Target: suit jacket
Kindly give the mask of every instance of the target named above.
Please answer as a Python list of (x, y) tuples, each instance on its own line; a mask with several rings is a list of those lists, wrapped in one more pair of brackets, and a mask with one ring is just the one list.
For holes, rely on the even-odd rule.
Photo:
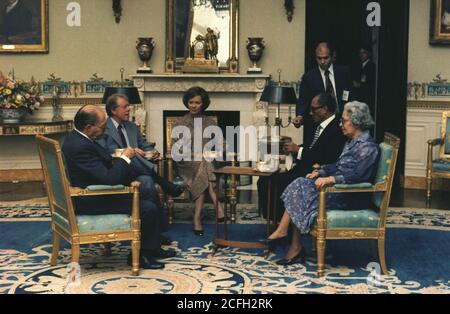
[(314, 146), (310, 150), (309, 146), (311, 145), (313, 138), (306, 138), (304, 144), (301, 159), (302, 160), (296, 159), (296, 164), (295, 171), (299, 173), (299, 175), (303, 176), (311, 172), (314, 164), (324, 165), (333, 163), (337, 161), (343, 150), (343, 148), (347, 139), (343, 134), (339, 125), (340, 121), (336, 116), (322, 132)]
[(83, 188), (89, 185), (111, 185), (122, 184), (129, 185), (133, 176), (130, 165), (124, 159), (118, 159), (113, 165), (111, 154), (97, 143), (88, 139), (74, 130), (64, 138), (64, 142), (62, 146), (62, 150), (65, 160), (66, 167), (71, 181), (71, 185)]
[[(97, 141), (101, 146), (108, 150), (110, 154), (114, 153), (115, 149), (122, 147), (122, 142), (117, 129), (112, 121), (112, 117), (108, 117), (105, 132), (102, 138)], [(126, 121), (123, 125), (127, 134), (130, 146), (133, 148), (139, 148), (144, 151), (148, 151), (154, 149), (154, 144), (148, 143), (143, 137), (140, 130), (137, 125), (132, 122)], [(154, 164), (148, 160), (140, 156), (136, 156), (135, 158), (132, 158), (131, 163), (132, 167), (140, 174), (146, 174), (154, 168)]]
[(370, 60), (362, 69), (360, 63), (359, 68), (357, 80), (360, 84), (360, 86), (357, 90), (357, 97), (359, 101), (364, 102), (370, 106), (374, 101), (375, 95), (375, 86), (376, 68), (375, 64)]
[[(307, 119), (310, 115), (310, 105), (313, 98), (319, 94), (325, 92), (325, 86), (318, 66), (308, 72), (302, 77), (299, 93), (300, 93), (298, 102), (296, 108), (296, 116), (300, 115)], [(343, 95), (344, 91), (350, 92), (348, 101), (350, 101), (354, 98), (352, 90), (351, 71), (345, 66), (333, 64), (334, 77), (335, 81), (339, 112), (342, 112), (346, 101), (343, 100)]]
[(25, 6), (21, 0), (18, 3), (7, 15), (4, 11), (3, 28), (3, 35), (7, 37), (19, 35), (23, 33), (32, 32), (32, 15), (29, 9)]

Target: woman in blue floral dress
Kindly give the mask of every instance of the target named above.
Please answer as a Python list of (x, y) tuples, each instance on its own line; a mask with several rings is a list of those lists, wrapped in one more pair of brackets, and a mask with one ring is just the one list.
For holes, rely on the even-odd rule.
[[(378, 146), (371, 137), (368, 130), (374, 125), (368, 106), (359, 102), (350, 102), (345, 106), (341, 122), (342, 133), (349, 138), (339, 159), (335, 164), (322, 166), (321, 170), (309, 174), (304, 178), (299, 178), (290, 184), (282, 194), (281, 198), (285, 205), (286, 211), (277, 229), (264, 241), (269, 245), (274, 245), (281, 242), (287, 235), (291, 220), (295, 226), (290, 247), (286, 257), (276, 263), (280, 265), (290, 265), (304, 260), (304, 251), (301, 246), (300, 235), (308, 233), (315, 222), (318, 214), (319, 200), (319, 190), (326, 185), (343, 184), (353, 184), (372, 181), (378, 158)], [(361, 195), (342, 193), (338, 194), (330, 193), (327, 197), (326, 204), (327, 208), (340, 209), (362, 209), (370, 206), (370, 195), (365, 194)]]

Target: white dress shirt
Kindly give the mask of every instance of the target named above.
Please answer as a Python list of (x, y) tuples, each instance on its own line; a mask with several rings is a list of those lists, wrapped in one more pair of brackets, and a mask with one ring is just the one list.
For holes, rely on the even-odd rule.
[[(321, 128), (319, 132), (319, 138), (327, 126), (334, 120), (336, 116), (333, 114), (332, 116), (322, 122), (320, 125)], [(302, 154), (304, 147), (300, 147), (297, 157), (298, 160), (301, 160), (302, 158)]]
[[(124, 135), (126, 142), (127, 147), (131, 147), (130, 144), (129, 139), (125, 128), (122, 124), (122, 132)], [(118, 129), (119, 124), (115, 119), (111, 118), (111, 120), (113, 123), (116, 129)]]
[[(337, 98), (336, 83), (335, 84), (334, 68), (332, 63), (329, 69), (328, 69), (330, 73), (329, 76), (330, 79), (333, 86), (334, 92)], [(324, 90), (326, 90), (326, 80), (325, 71), (321, 68), (319, 66), (319, 68), (322, 78), (324, 85)]]

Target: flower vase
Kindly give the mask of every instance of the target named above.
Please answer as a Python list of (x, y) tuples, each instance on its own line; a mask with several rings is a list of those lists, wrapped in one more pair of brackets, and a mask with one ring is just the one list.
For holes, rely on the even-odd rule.
[(2, 122), (6, 124), (11, 123), (9, 124), (20, 123), (27, 112), (26, 108), (4, 108), (0, 109), (0, 114)]

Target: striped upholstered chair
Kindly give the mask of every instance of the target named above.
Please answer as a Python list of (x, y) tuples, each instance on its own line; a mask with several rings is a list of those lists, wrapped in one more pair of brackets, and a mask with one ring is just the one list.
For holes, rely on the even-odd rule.
[[(80, 245), (95, 243), (108, 243), (120, 241), (131, 241), (132, 247), (132, 275), (139, 275), (140, 228), (139, 207), (139, 182), (133, 182), (130, 187), (120, 185), (116, 186), (89, 186), (85, 189), (71, 187), (68, 180), (59, 143), (43, 136), (37, 135), (36, 138), (48, 196), (52, 219), (53, 246), (51, 260), (51, 265), (56, 265), (59, 251), (61, 237), (69, 242), (72, 249), (72, 262), (79, 263), (80, 251)], [(78, 197), (106, 195), (115, 195), (119, 194), (133, 194), (132, 215), (117, 214), (107, 215), (75, 215), (72, 201), (72, 197)]]
[[(385, 258), (385, 235), (386, 219), (390, 198), (398, 152), (400, 143), (400, 139), (386, 132), (384, 142), (379, 145), (380, 149), (380, 155), (378, 167), (374, 182), (370, 182), (351, 185), (337, 185), (323, 188), (320, 193), (319, 204), (319, 211), (316, 225), (311, 231), (311, 235), (315, 238), (314, 245), (317, 251), (318, 274), (319, 278), (325, 274), (325, 248), (326, 240), (377, 240), (378, 244), (378, 253), (382, 271), (386, 276), (388, 273)], [(358, 211), (342, 210), (326, 210), (326, 193), (373, 193), (373, 208)]]
[[(427, 172), (427, 200), (431, 200), (432, 182), (433, 178), (439, 178), (450, 179), (450, 111), (446, 111), (448, 112), (443, 112), (441, 137), (437, 139), (429, 140), (428, 143), (428, 149)], [(433, 150), (435, 146), (439, 146), (439, 158), (435, 159), (433, 157)]]

